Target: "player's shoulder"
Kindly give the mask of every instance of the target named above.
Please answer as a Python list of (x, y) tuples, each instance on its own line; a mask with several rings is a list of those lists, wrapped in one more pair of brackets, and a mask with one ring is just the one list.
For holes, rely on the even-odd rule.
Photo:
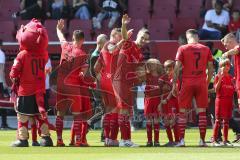
[(23, 57), (28, 55), (30, 53), (26, 50), (21, 50), (17, 55), (17, 57)]
[(125, 50), (126, 50), (134, 48), (135, 48), (138, 46), (135, 44), (136, 43), (130, 40), (128, 40), (124, 42), (122, 48), (120, 49)]

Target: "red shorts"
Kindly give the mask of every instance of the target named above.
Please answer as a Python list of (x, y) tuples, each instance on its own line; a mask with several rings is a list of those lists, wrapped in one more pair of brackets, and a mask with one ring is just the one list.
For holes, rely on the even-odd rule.
[(100, 82), (101, 96), (103, 100), (103, 102), (105, 106), (106, 107), (111, 108), (115, 108), (117, 105), (116, 99), (114, 93), (112, 85), (112, 83), (111, 79), (107, 78), (103, 76), (102, 75)]
[(118, 109), (127, 109), (131, 110), (134, 104), (134, 100), (135, 94), (133, 90), (133, 84), (130, 84), (125, 81), (113, 81), (113, 88), (115, 96), (116, 96), (117, 106)]
[(205, 79), (199, 79), (187, 80), (183, 79), (181, 89), (179, 93), (178, 99), (179, 109), (184, 108), (186, 109), (191, 107), (193, 97), (195, 97), (198, 109), (199, 108), (207, 108), (208, 106), (208, 90), (207, 83)]
[(144, 115), (147, 116), (152, 116), (154, 117), (159, 116), (158, 106), (160, 102), (160, 98), (158, 97), (154, 98), (145, 98), (144, 101)]
[(85, 113), (89, 115), (93, 114), (92, 113), (92, 110), (90, 98), (89, 97), (77, 96), (69, 96), (58, 94), (57, 95), (57, 100), (56, 109), (60, 111), (63, 110), (69, 109), (73, 114)]
[(163, 115), (168, 115), (175, 114), (179, 113), (178, 101), (177, 98), (171, 98), (166, 105), (163, 105)]
[(215, 117), (219, 119), (221, 118), (224, 119), (224, 118), (226, 119), (230, 119), (232, 116), (233, 105), (233, 101), (232, 98), (216, 98), (215, 103)]

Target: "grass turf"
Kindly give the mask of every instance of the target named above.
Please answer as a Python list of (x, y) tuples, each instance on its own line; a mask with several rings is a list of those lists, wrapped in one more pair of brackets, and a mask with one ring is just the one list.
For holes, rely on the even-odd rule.
[[(152, 147), (150, 148), (144, 147), (146, 140), (146, 135), (145, 130), (136, 131), (132, 133), (132, 138), (134, 142), (141, 145), (141, 147), (135, 148), (121, 148), (115, 147), (111, 148), (101, 147), (104, 145), (100, 141), (100, 131), (90, 131), (88, 135), (87, 134), (88, 141), (91, 147), (82, 148), (80, 147), (53, 147), (49, 148), (37, 147), (20, 148), (16, 148), (8, 147), (15, 138), (16, 131), (0, 131), (0, 160), (56, 160), (69, 160), (73, 159), (84, 160), (108, 160), (112, 159), (119, 160), (154, 160), (158, 159), (179, 160), (183, 159), (186, 160), (217, 160), (221, 159), (228, 160), (234, 160), (239, 159), (240, 153), (240, 147), (230, 148), (212, 148), (214, 147), (201, 148), (197, 147), (199, 139), (199, 134), (198, 129), (187, 129), (186, 136), (186, 143), (187, 147), (179, 148), (172, 148), (160, 147), (156, 148)], [(160, 130), (160, 142), (162, 146), (167, 141), (165, 130)], [(69, 141), (70, 130), (65, 130), (64, 134), (64, 138), (66, 145)], [(212, 133), (212, 130), (207, 130), (207, 137), (210, 137)], [(231, 141), (234, 137), (233, 133), (230, 130), (229, 135)], [(53, 132), (52, 137), (54, 141), (57, 138)]]

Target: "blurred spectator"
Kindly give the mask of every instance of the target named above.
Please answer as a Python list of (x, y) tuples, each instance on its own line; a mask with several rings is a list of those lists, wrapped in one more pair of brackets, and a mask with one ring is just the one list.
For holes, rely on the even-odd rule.
[(110, 19), (108, 26), (108, 28), (112, 28), (120, 16), (121, 10), (126, 10), (126, 6), (123, 0), (100, 0), (99, 6), (100, 8), (100, 13), (97, 14), (97, 17), (93, 17), (93, 27), (99, 29), (101, 29), (102, 26), (101, 25), (102, 20), (108, 18)]
[(223, 2), (219, 0), (217, 0), (213, 9), (208, 10), (205, 16), (205, 21), (203, 27), (199, 31), (200, 40), (201, 39), (217, 40), (221, 39), (222, 35), (223, 35), (226, 33), (227, 27), (230, 21), (229, 14), (227, 11), (223, 10)]
[(46, 17), (46, 5), (43, 0), (21, 0), (20, 3), (20, 7), (21, 11), (16, 14), (19, 15), (20, 15), (22, 19), (24, 19), (28, 20), (34, 18), (41, 19), (39, 20), (44, 20)]
[[(3, 51), (1, 50), (2, 44), (2, 40), (0, 40), (0, 99), (6, 98), (5, 97), (4, 88), (8, 88), (6, 87), (5, 74), (5, 70), (4, 72), (5, 64), (5, 55)], [(9, 129), (7, 122), (7, 110), (5, 109), (0, 108), (0, 113), (2, 120), (1, 126), (0, 128), (3, 129)]]
[(240, 29), (240, 14), (239, 10), (234, 10), (233, 9), (232, 14), (229, 25), (228, 24), (228, 28), (229, 32), (237, 32), (238, 29)]
[[(223, 9), (224, 9), (230, 12), (233, 5), (233, 1), (235, 0), (219, 0), (223, 2)], [(214, 8), (215, 5), (217, 0), (212, 0), (212, 7)]]
[(75, 18), (78, 18), (84, 20), (89, 20), (91, 18), (91, 14), (90, 14), (88, 1), (84, 0), (73, 0), (73, 7), (75, 15)]
[(69, 5), (68, 0), (48, 0), (48, 9), (47, 16), (50, 18), (54, 19), (69, 18), (70, 16), (70, 9)]

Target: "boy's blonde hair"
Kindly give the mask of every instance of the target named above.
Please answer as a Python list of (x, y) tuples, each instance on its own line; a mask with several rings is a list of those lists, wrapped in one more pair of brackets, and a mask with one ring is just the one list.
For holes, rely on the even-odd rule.
[(150, 67), (151, 64), (156, 64), (157, 66), (157, 72), (160, 74), (162, 74), (163, 70), (163, 67), (159, 60), (154, 58), (151, 58), (147, 60), (146, 63), (146, 72), (149, 73), (151, 72)]
[(175, 61), (171, 60), (166, 60), (164, 63), (164, 68), (169, 67), (174, 67), (175, 63)]

